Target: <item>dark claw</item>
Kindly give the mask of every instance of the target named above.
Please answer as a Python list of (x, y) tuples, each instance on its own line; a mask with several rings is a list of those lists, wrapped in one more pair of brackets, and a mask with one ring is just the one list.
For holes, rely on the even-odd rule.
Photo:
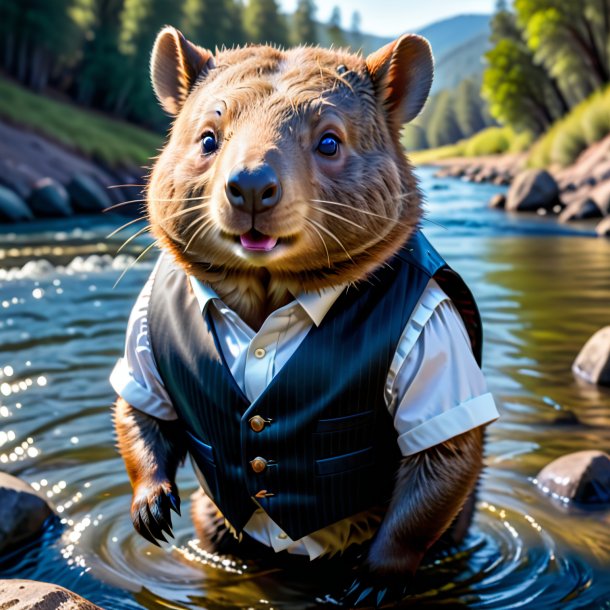
[(345, 594), (346, 597), (350, 595), (352, 593), (358, 588), (360, 584), (358, 579), (355, 579), (348, 589)]
[(173, 533), (171, 527), (172, 526), (170, 513), (166, 496), (158, 496), (150, 507), (149, 507), (152, 518), (166, 534), (173, 538)]
[(138, 512), (137, 518), (133, 520), (135, 528), (140, 535), (153, 544), (160, 547), (160, 545), (156, 539), (152, 535), (149, 531), (144, 522), (140, 514)]
[(143, 519), (149, 530), (152, 535), (157, 539), (163, 542), (168, 542), (163, 535), (161, 528), (155, 519), (153, 515), (149, 506), (148, 505), (142, 510), (146, 510), (145, 518)]
[(169, 492), (168, 496), (171, 506), (172, 509), (180, 516), (181, 516), (180, 507), (180, 500), (179, 496), (172, 491), (173, 492)]

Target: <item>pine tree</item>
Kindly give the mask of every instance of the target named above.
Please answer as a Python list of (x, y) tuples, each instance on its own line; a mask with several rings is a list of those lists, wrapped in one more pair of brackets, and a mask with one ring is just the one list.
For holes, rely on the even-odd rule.
[(289, 42), (287, 25), (283, 15), (279, 13), (277, 4), (275, 0), (250, 0), (244, 11), (244, 23), (246, 35), (249, 42), (260, 43), (274, 43), (281, 46), (288, 46)]
[(229, 47), (235, 44), (241, 44), (243, 37), (243, 32), (236, 32), (235, 17), (241, 27), (241, 15), (236, 15), (234, 0), (185, 0), (182, 11), (181, 28), (184, 34), (197, 44), (212, 50), (216, 48)]
[(337, 47), (343, 47), (347, 45), (341, 25), (342, 19), (340, 10), (338, 6), (335, 6), (332, 11), (329, 21), (328, 28), (328, 32), (332, 46)]
[(433, 113), (430, 119), (426, 134), (429, 145), (434, 148), (457, 142), (463, 135), (460, 129), (455, 116), (453, 98), (452, 93), (446, 90), (439, 93), (437, 97)]
[(482, 114), (482, 103), (479, 91), (479, 87), (470, 79), (465, 79), (459, 85), (455, 94), (455, 117), (461, 132), (466, 137), (474, 134), (481, 130), (485, 127), (485, 121)]
[(310, 44), (314, 45), (318, 43), (317, 36), (315, 19), (316, 7), (314, 0), (298, 0), (297, 7), (293, 17), (293, 42), (296, 44)]

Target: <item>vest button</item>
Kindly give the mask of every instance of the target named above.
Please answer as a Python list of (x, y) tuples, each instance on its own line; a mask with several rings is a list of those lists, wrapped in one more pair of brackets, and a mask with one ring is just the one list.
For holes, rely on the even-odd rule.
[(255, 357), (259, 359), (263, 358), (266, 354), (266, 350), (262, 348), (256, 348), (254, 352)]
[(251, 466), (253, 471), (258, 474), (263, 472), (266, 469), (267, 465), (267, 460), (261, 457), (255, 457), (250, 463)]
[(264, 428), (266, 423), (264, 419), (258, 415), (254, 415), (249, 421), (251, 429), (255, 432), (261, 432)]

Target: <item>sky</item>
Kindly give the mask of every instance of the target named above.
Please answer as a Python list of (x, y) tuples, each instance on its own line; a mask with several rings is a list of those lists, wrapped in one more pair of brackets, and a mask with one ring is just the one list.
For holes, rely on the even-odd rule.
[[(350, 28), (352, 13), (357, 10), (361, 16), (361, 31), (386, 36), (392, 36), (406, 32), (419, 30), (424, 26), (439, 20), (459, 14), (478, 13), (492, 13), (495, 5), (495, 0), (317, 0), (317, 19), (324, 22), (328, 20), (334, 6), (338, 6), (341, 11), (343, 28)], [(298, 0), (279, 0), (282, 12), (294, 12)]]

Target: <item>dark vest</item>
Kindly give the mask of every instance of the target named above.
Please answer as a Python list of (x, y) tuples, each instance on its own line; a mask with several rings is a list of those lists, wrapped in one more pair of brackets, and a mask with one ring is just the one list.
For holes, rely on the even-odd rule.
[(343, 291), (318, 327), (314, 326), (279, 373), (252, 405), (240, 390), (225, 363), (209, 316), (202, 315), (185, 273), (166, 256), (161, 261), (155, 279), (148, 312), (149, 334), (158, 369), (177, 413), (188, 433), (190, 452), (204, 476), (218, 508), (238, 533), (243, 529), (258, 504), (294, 541), (344, 518), (389, 501), (400, 457), (395, 429), (384, 400), (384, 386), (397, 344), (414, 308), (432, 276), (456, 303), (470, 335), (475, 356), (480, 360), (481, 326), (477, 309), (469, 290), (418, 231), (388, 264), (376, 271), (373, 277)]

